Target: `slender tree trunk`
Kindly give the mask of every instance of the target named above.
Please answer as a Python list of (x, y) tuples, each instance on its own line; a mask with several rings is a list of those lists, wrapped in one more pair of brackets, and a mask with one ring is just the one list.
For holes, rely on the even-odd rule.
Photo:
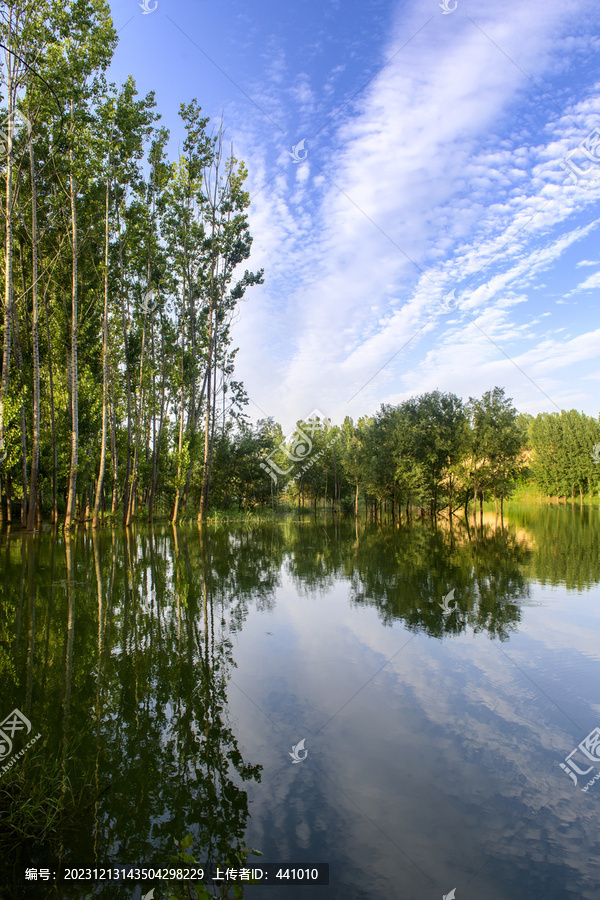
[(17, 311), (13, 302), (13, 323), (15, 351), (15, 355), (21, 382), (21, 399), (20, 414), (21, 436), (21, 474), (22, 480), (21, 523), (24, 528), (27, 526), (27, 504), (28, 488), (27, 465), (27, 431), (25, 407), (25, 398), (26, 394), (25, 387), (23, 358), (21, 345), (20, 332), (18, 324)]
[(127, 450), (126, 467), (123, 491), (123, 500), (124, 504), (123, 519), (125, 524), (129, 509), (129, 500), (131, 464), (132, 430), (132, 412), (131, 379), (129, 361), (127, 318), (125, 304), (124, 275), (123, 252), (118, 203), (117, 205), (117, 220), (118, 236), (121, 306), (125, 361), (127, 412)]
[(118, 455), (116, 435), (116, 402), (114, 394), (114, 378), (111, 373), (111, 449), (112, 457), (113, 479), (111, 506), (111, 516), (116, 513), (118, 502)]
[(78, 520), (80, 523), (84, 523), (86, 519), (87, 505), (87, 488), (83, 490), (80, 499)]
[[(152, 310), (147, 308), (144, 312), (141, 349), (140, 354), (139, 384), (138, 397), (138, 406), (136, 412), (134, 457), (130, 489), (130, 500), (125, 523), (127, 527), (130, 524), (134, 513), (137, 496), (137, 486), (138, 460), (142, 423), (142, 414), (144, 402), (143, 381), (143, 376), (145, 357), (145, 349), (147, 333), (148, 316), (152, 317)], [(150, 256), (148, 250), (147, 265), (147, 278), (148, 292), (151, 287), (150, 280), (151, 273), (150, 262)]]
[(40, 433), (40, 380), (39, 357), (39, 321), (38, 298), (38, 269), (37, 198), (33, 143), (30, 134), (29, 139), (29, 150), (32, 212), (32, 321), (33, 391), (32, 455), (31, 464), (29, 503), (27, 526), (28, 530), (33, 531), (35, 526), (39, 461)]
[[(201, 413), (201, 408), (206, 389), (208, 374), (208, 370), (206, 370), (203, 379), (203, 383), (196, 408), (195, 415), (188, 415), (188, 425), (190, 436), (190, 443), (195, 435), (196, 434)], [(183, 509), (186, 508), (190, 488), (192, 469), (191, 460), (187, 474), (186, 482), (183, 494)]]
[[(148, 489), (148, 522), (152, 523), (152, 511), (156, 463), (157, 438), (156, 429), (156, 355), (155, 348), (154, 329), (152, 329), (151, 336), (152, 376), (152, 460), (151, 480)], [(149, 450), (147, 445), (146, 455), (148, 456)]]
[(185, 337), (184, 327), (185, 315), (185, 300), (183, 297), (182, 302), (181, 331), (181, 339), (182, 343), (181, 352), (181, 393), (180, 416), (178, 446), (178, 461), (176, 483), (176, 491), (174, 507), (172, 518), (172, 524), (176, 527), (179, 511), (179, 507), (181, 494), (182, 460), (183, 438), (183, 431), (185, 400), (184, 367)]
[(136, 412), (135, 435), (134, 451), (132, 471), (129, 495), (129, 504), (125, 523), (126, 527), (130, 525), (135, 510), (137, 491), (137, 477), (140, 434), (142, 425), (142, 412), (144, 399), (143, 394), (143, 377), (144, 357), (146, 337), (146, 315), (145, 313), (143, 327), (140, 364), (139, 385), (138, 408)]
[(335, 512), (335, 507), (337, 496), (337, 475), (336, 464), (335, 443), (333, 449), (333, 486), (332, 507), (332, 511)]
[[(6, 180), (5, 187), (5, 261), (3, 353), (2, 364), (2, 373), (0, 383), (0, 456), (4, 449), (5, 421), (5, 406), (8, 393), (11, 356), (11, 348), (13, 305), (13, 275), (12, 271), (13, 253), (13, 148), (12, 143), (14, 102), (13, 71), (14, 61), (11, 52), (6, 52), (7, 85), (6, 96), (8, 109), (7, 126)], [(9, 31), (12, 17), (12, 7), (10, 7)]]
[(162, 365), (161, 390), (161, 408), (158, 435), (154, 435), (153, 460), (152, 473), (149, 497), (149, 514), (148, 521), (151, 523), (153, 519), (155, 497), (160, 447), (163, 430), (165, 411), (165, 397), (166, 379), (165, 364), (164, 341), (164, 333), (161, 338), (161, 361)]
[(51, 426), (52, 436), (53, 458), (52, 481), (52, 507), (51, 522), (54, 526), (58, 521), (57, 498), (57, 479), (58, 459), (56, 433), (53, 370), (52, 363), (53, 357), (49, 323), (47, 300), (47, 290), (45, 286), (44, 291), (44, 305), (47, 345), (48, 349), (48, 360), (50, 399)]
[(105, 200), (105, 243), (104, 266), (104, 297), (103, 320), (102, 355), (103, 382), (102, 391), (102, 416), (101, 439), (99, 471), (96, 485), (95, 498), (92, 520), (92, 528), (98, 527), (99, 516), (102, 499), (105, 473), (108, 418), (108, 280), (109, 258), (109, 218), (110, 196), (110, 178), (107, 178)]
[(6, 498), (7, 512), (6, 519), (8, 525), (12, 524), (12, 479), (9, 474), (6, 479)]
[[(78, 251), (76, 197), (76, 186), (74, 172), (74, 151), (70, 149), (69, 154), (71, 170), (70, 177), (70, 189), (72, 236), (72, 304), (71, 327), (71, 455), (65, 523), (65, 528), (69, 529), (74, 522), (76, 496), (78, 457), (78, 375), (77, 371), (78, 331)], [(73, 101), (71, 101), (71, 120), (73, 126)]]
[(207, 390), (207, 400), (205, 420), (204, 439), (203, 473), (200, 503), (197, 521), (200, 526), (205, 515), (208, 502), (208, 467), (210, 432), (211, 398), (211, 383), (213, 340), (213, 318), (215, 303), (215, 290), (217, 278), (217, 261), (216, 257), (217, 249), (215, 245), (216, 231), (216, 217), (219, 177), (219, 165), (220, 147), (219, 149), (215, 177), (214, 195), (212, 203), (211, 244), (210, 251), (211, 255), (210, 292), (208, 318), (208, 350), (207, 369), (208, 373)]
[[(210, 434), (210, 422), (212, 403), (211, 391), (212, 381), (211, 377), (212, 371), (212, 338), (215, 270), (214, 257), (211, 264), (210, 297), (208, 324), (208, 348), (207, 371), (208, 375), (207, 384), (207, 398), (205, 418), (204, 435), (203, 472), (199, 511), (197, 519), (198, 525), (201, 525), (206, 511), (208, 496), (207, 490), (208, 480), (208, 465)], [(213, 235), (214, 233), (214, 216), (213, 218)]]
[(213, 382), (213, 404), (211, 428), (209, 464), (207, 486), (207, 497), (210, 497), (210, 488), (211, 484), (212, 468), (214, 449), (214, 439), (216, 419), (217, 382), (216, 349), (215, 350), (214, 379)]

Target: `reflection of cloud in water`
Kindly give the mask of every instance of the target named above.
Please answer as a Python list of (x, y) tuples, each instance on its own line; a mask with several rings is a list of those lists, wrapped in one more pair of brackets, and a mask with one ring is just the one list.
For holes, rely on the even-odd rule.
[[(584, 624), (575, 630), (559, 658), (555, 646), (561, 635), (552, 618), (561, 610), (568, 618), (573, 598), (561, 591), (547, 607), (548, 588), (528, 581), (523, 571), (536, 566), (536, 524), (508, 529), (505, 543), (488, 533), (480, 536), (478, 547), (458, 540), (445, 559), (447, 533), (441, 544), (417, 534), (404, 543), (383, 528), (375, 541), (364, 529), (358, 552), (353, 540), (340, 537), (318, 588), (324, 558), (315, 561), (310, 590), (297, 572), (277, 599), (272, 627), (287, 629), (285, 675), (302, 730), (312, 726), (310, 772), (295, 780), (273, 760), (254, 796), (252, 832), (275, 851), (301, 848), (314, 859), (328, 855), (340, 880), (331, 897), (363, 897), (358, 885), (376, 899), (392, 896), (399, 883), (408, 895), (423, 896), (430, 888), (419, 869), (433, 876), (436, 883), (469, 885), (488, 900), (529, 900), (558, 887), (565, 898), (594, 898), (599, 874), (594, 852), (598, 822), (592, 797), (577, 791), (558, 765), (595, 722), (598, 706), (591, 690), (598, 677), (598, 655), (587, 661), (576, 638), (592, 637)], [(480, 605), (506, 612), (517, 628), (506, 642), (492, 641), (485, 628), (475, 632), (467, 619), (461, 633), (445, 633), (428, 619), (407, 630), (405, 614), (417, 598), (393, 592), (418, 587), (420, 566), (428, 577), (431, 593), (462, 578), (467, 597), (474, 597), (474, 622)], [(280, 677), (282, 661), (267, 659), (256, 687), (259, 695)], [(251, 646), (241, 646), (236, 677), (249, 678), (252, 691)], [(259, 760), (266, 735), (258, 720), (250, 727)], [(310, 843), (295, 828), (299, 820), (310, 823)], [(590, 673), (583, 690), (576, 676), (589, 662)], [(360, 860), (370, 859), (368, 890)], [(286, 737), (294, 717), (285, 716)], [(436, 597), (422, 608), (434, 609)]]

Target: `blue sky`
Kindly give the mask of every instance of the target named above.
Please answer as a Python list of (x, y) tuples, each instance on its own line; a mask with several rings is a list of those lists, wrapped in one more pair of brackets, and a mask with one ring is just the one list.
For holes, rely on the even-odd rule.
[(178, 106), (196, 96), (206, 115), (225, 119), (226, 134), (249, 169), (253, 253), (245, 267), (265, 270), (265, 285), (249, 289), (233, 331), (238, 352), (236, 373), (248, 390), (252, 419), (273, 415), (287, 430), (317, 408), (337, 423), (429, 390), (451, 391), (466, 399), (502, 385), (520, 411), (535, 413), (573, 407), (599, 416), (600, 271), (600, 147), (593, 129), (600, 128), (600, 10), (593, 2), (520, 0), (497, 3), (461, 0), (445, 15), (437, 0), (404, 3), (327, 0), (298, 2), (147, 0), (152, 13), (144, 15), (137, 0), (111, 0), (120, 41), (111, 70), (113, 81), (133, 75), (141, 94), (154, 89), (163, 124), (172, 130), (171, 155), (181, 146)]

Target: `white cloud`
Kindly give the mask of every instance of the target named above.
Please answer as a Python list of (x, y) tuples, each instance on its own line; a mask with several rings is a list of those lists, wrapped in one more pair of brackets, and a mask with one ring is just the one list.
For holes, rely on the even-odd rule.
[[(533, 138), (525, 127), (519, 139), (510, 130), (510, 116), (529, 91), (538, 114), (539, 92), (522, 72), (535, 79), (557, 64), (557, 49), (563, 45), (570, 20), (589, 7), (584, 3), (521, 4), (515, 1), (481, 11), (477, 18), (490, 40), (467, 19), (434, 18), (374, 79), (347, 110), (328, 146), (326, 132), (307, 138), (310, 167), (297, 167), (290, 194), (290, 165), (256, 198), (251, 214), (255, 260), (266, 268), (265, 289), (255, 290), (240, 335), (240, 367), (251, 396), (286, 426), (317, 405), (336, 419), (372, 411), (380, 402), (437, 387), (468, 395), (508, 382), (517, 403), (550, 409), (547, 392), (561, 405), (574, 390), (550, 374), (579, 360), (572, 347), (589, 359), (596, 332), (582, 333), (567, 344), (548, 342), (546, 331), (533, 332), (532, 313), (543, 314), (544, 293), (522, 321), (536, 278), (565, 257), (571, 247), (587, 238), (598, 221), (574, 222), (600, 199), (600, 187), (588, 191), (569, 183), (559, 163), (590, 129), (600, 110), (600, 98), (588, 97), (570, 105), (561, 97), (564, 116), (550, 101), (544, 106), (546, 117)], [(390, 58), (423, 23), (423, 5), (403, 10), (393, 39), (381, 58)], [(485, 332), (486, 338), (461, 312), (445, 318), (438, 315), (440, 296), (455, 287), (463, 310)], [(269, 178), (265, 149), (250, 148), (250, 170), (258, 186)], [(307, 108), (313, 100), (306, 84), (299, 80), (293, 89)], [(373, 378), (351, 405), (347, 400)], [(519, 342), (535, 345), (525, 352)]]
[(600, 271), (594, 273), (582, 282), (565, 297), (569, 297), (580, 292), (595, 290), (600, 287)]

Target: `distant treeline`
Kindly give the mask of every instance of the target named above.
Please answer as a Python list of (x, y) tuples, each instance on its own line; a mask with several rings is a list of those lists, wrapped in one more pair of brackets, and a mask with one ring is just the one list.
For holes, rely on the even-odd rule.
[(517, 484), (529, 481), (549, 497), (583, 498), (600, 490), (600, 424), (597, 420), (574, 411), (533, 416), (520, 414), (499, 386), (465, 403), (453, 393), (430, 392), (395, 406), (383, 405), (376, 415), (333, 426), (319, 415), (297, 423), (296, 432), (285, 439), (280, 427), (271, 418), (237, 432), (225, 432), (216, 442), (212, 502), (220, 508), (261, 506), (287, 500), (302, 506), (329, 506), (358, 514), (359, 503), (377, 514), (385, 512), (396, 517), (415, 508), (432, 515), (452, 515), (458, 510), (468, 515), (470, 502), (494, 501), (498, 512)]
[(585, 495), (597, 492), (600, 498), (600, 421), (575, 410), (563, 411), (559, 413), (541, 413), (535, 418), (528, 416), (522, 417), (527, 427), (527, 445), (531, 452), (530, 465), (532, 478), (545, 496), (575, 500), (577, 494), (582, 504)]

